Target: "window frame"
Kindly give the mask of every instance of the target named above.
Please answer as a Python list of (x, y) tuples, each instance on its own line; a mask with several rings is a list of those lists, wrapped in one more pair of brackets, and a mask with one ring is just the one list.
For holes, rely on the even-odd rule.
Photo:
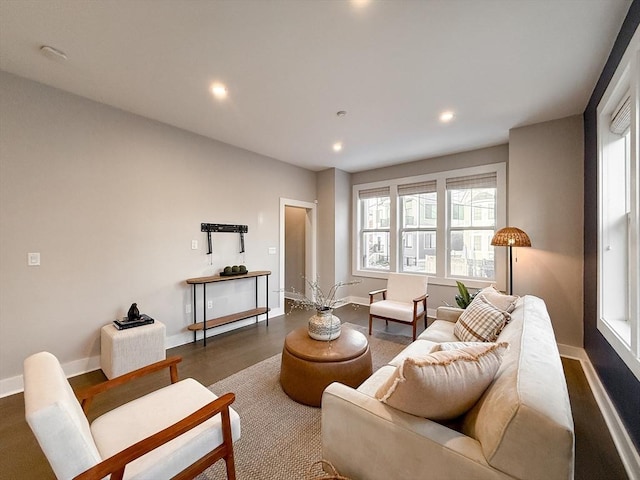
[[(434, 185), (428, 185), (429, 182), (419, 182), (401, 185), (408, 188), (414, 192), (408, 193), (406, 189), (402, 193), (399, 185), (397, 189), (398, 213), (398, 268), (401, 273), (425, 274), (428, 275), (433, 274), (430, 272), (411, 270), (409, 264), (404, 261), (405, 248), (410, 248), (418, 250), (421, 248), (420, 233), (437, 235), (437, 207), (433, 219), (426, 214), (433, 209), (427, 207), (434, 204), (426, 202), (424, 204), (424, 211), (421, 207), (421, 198), (418, 196), (436, 194), (436, 208), (437, 206), (437, 192)], [(413, 216), (415, 220), (414, 224), (410, 226), (405, 226), (405, 204), (409, 199), (416, 202), (415, 209)], [(435, 220), (436, 222), (434, 226), (421, 225), (423, 220)], [(411, 234), (415, 234), (415, 242), (413, 241), (408, 244), (404, 239), (413, 238)], [(419, 264), (417, 256), (415, 258), (415, 265)]]
[[(386, 227), (382, 226), (377, 226), (374, 228), (369, 228), (364, 225), (364, 216), (365, 214), (363, 206), (358, 197), (358, 209), (361, 215), (358, 217), (359, 225), (359, 238), (358, 240), (360, 245), (364, 245), (364, 239), (367, 234), (379, 234), (388, 236), (387, 247), (389, 251), (388, 254), (389, 260), (391, 256), (391, 244), (390, 246), (391, 235), (390, 226), (392, 214), (390, 204), (389, 219), (389, 226)], [(390, 268), (371, 268), (367, 271), (388, 272)], [(369, 197), (372, 198), (386, 198), (388, 195), (379, 195), (381, 196)]]
[[(616, 70), (597, 108), (598, 176), (598, 205), (597, 218), (598, 222), (597, 271), (597, 328), (607, 341), (640, 381), (640, 243), (639, 216), (640, 212), (639, 175), (639, 124), (638, 120), (640, 92), (640, 30), (635, 33)], [(629, 157), (627, 177), (629, 183), (630, 211), (627, 216), (628, 240), (627, 315), (626, 319), (607, 318), (605, 303), (604, 277), (607, 243), (607, 214), (606, 201), (608, 196), (607, 173), (606, 165), (610, 157), (610, 145), (623, 137), (610, 131), (611, 115), (628, 93), (631, 99), (630, 138), (627, 151)]]
[[(436, 181), (437, 204), (436, 209), (436, 274), (416, 273), (428, 275), (431, 284), (455, 286), (457, 280), (462, 280), (469, 288), (481, 288), (493, 284), (503, 291), (506, 287), (507, 249), (496, 248), (494, 258), (495, 279), (482, 280), (449, 275), (447, 266), (449, 251), (448, 235), (447, 196), (446, 179), (495, 172), (497, 184), (495, 220), (495, 231), (506, 226), (507, 197), (506, 186), (506, 163), (499, 162), (479, 166), (457, 169), (427, 174), (353, 185), (352, 192), (353, 233), (352, 238), (352, 275), (358, 277), (378, 278), (387, 279), (390, 272), (402, 272), (401, 203), (398, 193), (398, 186), (414, 183)], [(389, 188), (390, 198), (389, 271), (380, 271), (361, 268), (360, 262), (361, 254), (362, 216), (358, 192), (376, 188)]]
[[(452, 242), (454, 232), (461, 232), (464, 237), (464, 232), (473, 232), (474, 239), (479, 232), (492, 232), (491, 239), (498, 229), (495, 218), (489, 218), (493, 221), (493, 225), (481, 225), (482, 218), (476, 219), (476, 213), (479, 209), (474, 207), (472, 198), (469, 205), (453, 203), (452, 191), (469, 190), (471, 195), (473, 197), (473, 190), (487, 188), (486, 186), (481, 186), (484, 181), (478, 178), (469, 180), (469, 182), (476, 185), (465, 185), (469, 188), (450, 188), (446, 185), (447, 190), (446, 192), (447, 212), (451, 214), (447, 219), (446, 228), (447, 241)], [(457, 280), (461, 279), (466, 281), (473, 280), (478, 280), (478, 277), (470, 277), (462, 275), (457, 275), (453, 273), (452, 259), (452, 253), (449, 249), (446, 260), (447, 277), (452, 278)], [(494, 207), (491, 212), (496, 212), (498, 199), (498, 177), (495, 173), (496, 193), (493, 199)], [(453, 225), (454, 221), (465, 221), (466, 218), (468, 225)], [(497, 275), (496, 270), (495, 248), (494, 251), (494, 282)], [(468, 205), (470, 209), (468, 217), (464, 214)], [(461, 178), (453, 177), (448, 178), (455, 180), (462, 180)], [(475, 250), (475, 240), (472, 239), (473, 246), (472, 250)], [(491, 249), (490, 238), (487, 247)], [(456, 211), (464, 213), (456, 215)], [(477, 220), (480, 224), (476, 224)]]

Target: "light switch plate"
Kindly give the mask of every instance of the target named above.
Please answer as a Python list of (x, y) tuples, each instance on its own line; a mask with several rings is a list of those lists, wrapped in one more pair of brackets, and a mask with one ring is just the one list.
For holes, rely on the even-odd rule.
[(191, 247), (192, 250), (194, 250), (198, 249), (198, 240), (192, 240)]
[(40, 266), (40, 255), (39, 251), (34, 253), (28, 253), (28, 266)]
[(268, 254), (271, 255), (276, 255), (277, 251), (276, 247), (269, 247), (268, 250)]

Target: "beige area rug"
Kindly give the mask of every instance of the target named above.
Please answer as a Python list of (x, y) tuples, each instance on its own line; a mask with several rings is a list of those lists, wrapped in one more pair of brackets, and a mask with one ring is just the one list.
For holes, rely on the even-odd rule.
[[(241, 439), (234, 445), (237, 480), (301, 480), (310, 478), (308, 472), (313, 463), (321, 459), (320, 409), (299, 404), (290, 399), (280, 387), (279, 380), (281, 354), (278, 354), (218, 382), (208, 388), (218, 395), (233, 391), (236, 395), (236, 400), (232, 406), (239, 414), (241, 419)], [(389, 335), (379, 332), (369, 337), (374, 372), (389, 361), (411, 342), (411, 338)], [(196, 478), (211, 480), (226, 479), (224, 461), (220, 461)], [(366, 328), (345, 323), (342, 328), (353, 328), (366, 334)], [(321, 470), (314, 469), (316, 477)]]

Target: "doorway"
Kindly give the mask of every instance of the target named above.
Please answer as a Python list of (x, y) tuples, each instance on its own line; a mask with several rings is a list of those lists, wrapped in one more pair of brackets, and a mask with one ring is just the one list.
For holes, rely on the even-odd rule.
[(284, 300), (288, 292), (296, 291), (308, 295), (308, 286), (305, 278), (313, 280), (316, 276), (316, 204), (288, 199), (281, 199), (280, 212), (281, 221), (280, 227), (280, 304), (284, 308)]

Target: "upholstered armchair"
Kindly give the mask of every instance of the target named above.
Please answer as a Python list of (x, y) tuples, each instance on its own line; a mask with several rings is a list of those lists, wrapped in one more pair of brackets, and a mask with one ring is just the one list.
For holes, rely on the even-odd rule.
[[(428, 293), (427, 295), (428, 277), (425, 275), (421, 275), (397, 273), (389, 273), (387, 288), (369, 292), (370, 299), (369, 314), (369, 336), (372, 332), (373, 318), (384, 319), (388, 325), (388, 321), (411, 324), (413, 333), (413, 340), (416, 339), (417, 324), (420, 318), (424, 318), (425, 329), (427, 325), (427, 318), (426, 314)], [(375, 301), (375, 296), (382, 294), (382, 300)]]
[[(26, 419), (58, 479), (101, 479), (109, 475), (111, 479), (166, 479), (170, 478), (191, 479), (220, 459), (225, 459), (228, 479), (235, 479), (233, 444), (240, 436), (240, 422), (238, 414), (228, 406), (236, 399), (232, 392), (218, 397), (201, 384), (192, 379), (178, 381), (177, 368), (180, 357), (173, 357), (115, 378), (75, 394), (65, 376), (61, 366), (56, 357), (46, 351), (29, 356), (24, 363), (24, 390)], [(95, 395), (142, 376), (166, 368), (170, 369), (171, 385), (134, 400), (104, 414), (89, 424), (85, 413)]]

